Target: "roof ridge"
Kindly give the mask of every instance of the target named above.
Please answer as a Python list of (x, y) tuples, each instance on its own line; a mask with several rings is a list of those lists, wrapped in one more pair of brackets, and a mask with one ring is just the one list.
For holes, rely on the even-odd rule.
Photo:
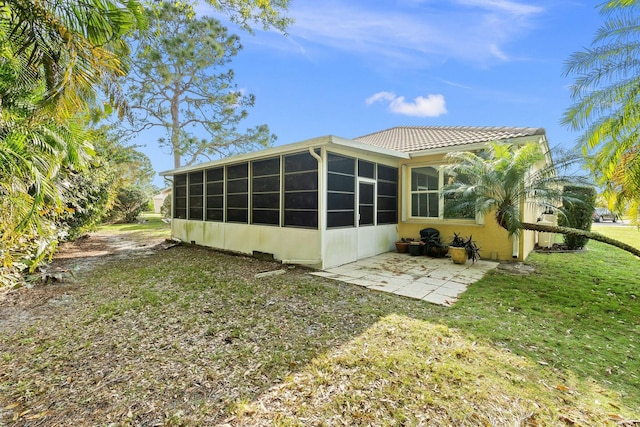
[(439, 125), (435, 126), (423, 125), (400, 125), (370, 133), (354, 138), (355, 139), (362, 138), (379, 133), (391, 131), (395, 129), (426, 129), (441, 130), (439, 129), (448, 130), (501, 130), (508, 129), (529, 130), (542, 131), (544, 134), (544, 128), (520, 126), (479, 126), (465, 125), (461, 126), (457, 125)]
[(383, 130), (369, 133), (369, 134), (364, 135), (353, 138), (355, 140), (362, 138), (364, 138), (382, 132), (388, 131), (399, 128), (401, 128), (404, 126), (397, 126)]
[(355, 138), (354, 140), (367, 144), (405, 152), (421, 151), (438, 148), (461, 146), (494, 140), (508, 140), (514, 138), (545, 134), (544, 128), (503, 126), (417, 126), (397, 126)]

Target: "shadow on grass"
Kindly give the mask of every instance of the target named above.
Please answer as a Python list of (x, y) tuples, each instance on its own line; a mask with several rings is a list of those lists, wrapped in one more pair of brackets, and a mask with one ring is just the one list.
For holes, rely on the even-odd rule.
[(328, 424), (371, 425), (636, 425), (640, 416), (640, 361), (637, 356), (640, 326), (640, 308), (637, 297), (640, 281), (640, 266), (636, 258), (599, 243), (591, 243), (589, 251), (579, 254), (532, 255), (531, 262), (538, 270), (533, 276), (514, 276), (495, 271), (471, 287), (453, 308), (424, 307), (401, 298), (383, 303), (389, 314), (371, 325), (360, 335), (320, 356), (285, 382), (236, 410), (235, 425), (283, 425)]
[(610, 387), (620, 393), (622, 400), (640, 413), (640, 359), (637, 355), (640, 347), (640, 304), (638, 300), (640, 285), (640, 263), (636, 257), (597, 242), (590, 242), (588, 252), (572, 254), (533, 254), (528, 261), (538, 269), (533, 276), (511, 276), (494, 272), (468, 290), (464, 297), (443, 319), (450, 326), (462, 329), (546, 366), (574, 373), (583, 379), (596, 381), (604, 387)]
[(167, 423), (172, 417), (184, 424), (216, 423), (229, 416), (241, 402), (251, 400), (328, 350), (339, 347), (364, 331), (389, 312), (385, 305), (402, 303), (396, 298), (366, 292), (356, 287), (325, 282), (307, 274), (303, 269), (288, 270), (287, 274), (256, 280), (255, 273), (282, 268), (280, 264), (226, 255), (195, 247), (179, 247), (167, 252), (98, 265), (89, 273), (76, 276), (79, 286), (71, 301), (73, 313), (56, 306), (42, 307), (44, 318), (3, 338), (6, 343), (0, 361), (0, 407), (11, 406), (10, 418), (19, 415), (15, 425), (28, 424), (31, 416), (37, 415), (51, 423), (132, 423), (148, 425)]
[[(240, 425), (273, 425), (287, 410), (294, 416), (280, 419), (283, 425), (309, 425), (305, 421), (348, 420), (352, 425), (414, 425), (440, 415), (442, 422), (482, 426), (501, 405), (515, 409), (513, 417), (549, 414), (554, 421), (585, 421), (576, 415), (560, 414), (574, 403), (578, 394), (591, 398), (578, 382), (595, 378), (601, 385), (604, 410), (618, 411), (608, 404), (624, 405), (606, 389), (622, 392), (622, 402), (634, 409), (640, 406), (637, 394), (637, 360), (630, 350), (638, 346), (638, 306), (627, 292), (638, 283), (619, 280), (634, 269), (625, 258), (608, 274), (598, 262), (606, 251), (598, 249), (586, 254), (591, 268), (580, 274), (577, 259), (533, 257), (540, 270), (536, 276), (527, 278), (493, 274), (474, 285), (452, 309), (312, 277), (303, 269), (288, 269), (285, 274), (255, 280), (255, 273), (284, 268), (279, 264), (226, 255), (196, 247), (179, 247), (168, 252), (106, 264), (78, 277), (78, 289), (66, 311), (50, 305), (46, 318), (5, 337), (0, 364), (0, 407), (12, 407), (4, 418), (17, 416), (16, 425), (27, 425), (33, 415), (49, 423), (207, 425), (225, 422)], [(517, 399), (527, 383), (533, 384), (532, 397)], [(536, 409), (536, 395), (544, 404)], [(541, 408), (555, 402), (557, 407)]]

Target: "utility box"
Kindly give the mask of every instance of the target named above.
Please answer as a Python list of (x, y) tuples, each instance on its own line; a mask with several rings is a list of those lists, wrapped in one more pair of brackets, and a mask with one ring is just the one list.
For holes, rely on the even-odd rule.
[(550, 223), (555, 226), (557, 225), (557, 215), (555, 214), (543, 214), (540, 218), (541, 222), (542, 221), (552, 222)]
[[(555, 241), (555, 233), (543, 232), (538, 232), (538, 246), (544, 248), (551, 248)], [(544, 214), (538, 222), (538, 224), (548, 226), (557, 226), (557, 215), (551, 214)]]

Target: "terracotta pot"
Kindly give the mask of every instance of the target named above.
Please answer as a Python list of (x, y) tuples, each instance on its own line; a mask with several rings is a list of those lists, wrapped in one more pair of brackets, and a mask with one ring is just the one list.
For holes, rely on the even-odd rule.
[(407, 253), (408, 251), (409, 243), (407, 242), (396, 242), (395, 244), (397, 252), (400, 253)]
[(449, 247), (449, 253), (454, 263), (459, 264), (465, 264), (468, 258), (466, 250), (466, 248), (462, 247)]

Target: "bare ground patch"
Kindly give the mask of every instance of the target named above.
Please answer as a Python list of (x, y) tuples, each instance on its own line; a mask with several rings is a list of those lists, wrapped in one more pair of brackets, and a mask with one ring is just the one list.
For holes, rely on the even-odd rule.
[(75, 277), (90, 272), (95, 266), (110, 262), (135, 257), (146, 256), (169, 246), (162, 237), (142, 237), (134, 233), (117, 233), (99, 232), (86, 235), (72, 242), (64, 242), (56, 253), (52, 263), (43, 268), (43, 281), (33, 287), (0, 292), (0, 332), (14, 330), (36, 319), (47, 317), (53, 309), (57, 311), (75, 301), (74, 293), (78, 291), (79, 282)]
[(0, 308), (17, 307), (12, 328), (0, 330), (0, 426), (77, 425), (149, 426), (160, 425), (439, 425), (579, 425), (633, 425), (628, 411), (613, 391), (559, 370), (521, 357), (440, 324), (448, 309), (309, 276), (304, 269), (286, 269), (284, 274), (256, 277), (257, 273), (284, 269), (278, 263), (224, 254), (202, 248), (182, 246), (163, 252), (153, 243), (90, 238), (65, 250), (68, 256), (55, 260), (61, 268), (76, 268), (76, 273), (56, 283), (10, 293), (0, 304)]

